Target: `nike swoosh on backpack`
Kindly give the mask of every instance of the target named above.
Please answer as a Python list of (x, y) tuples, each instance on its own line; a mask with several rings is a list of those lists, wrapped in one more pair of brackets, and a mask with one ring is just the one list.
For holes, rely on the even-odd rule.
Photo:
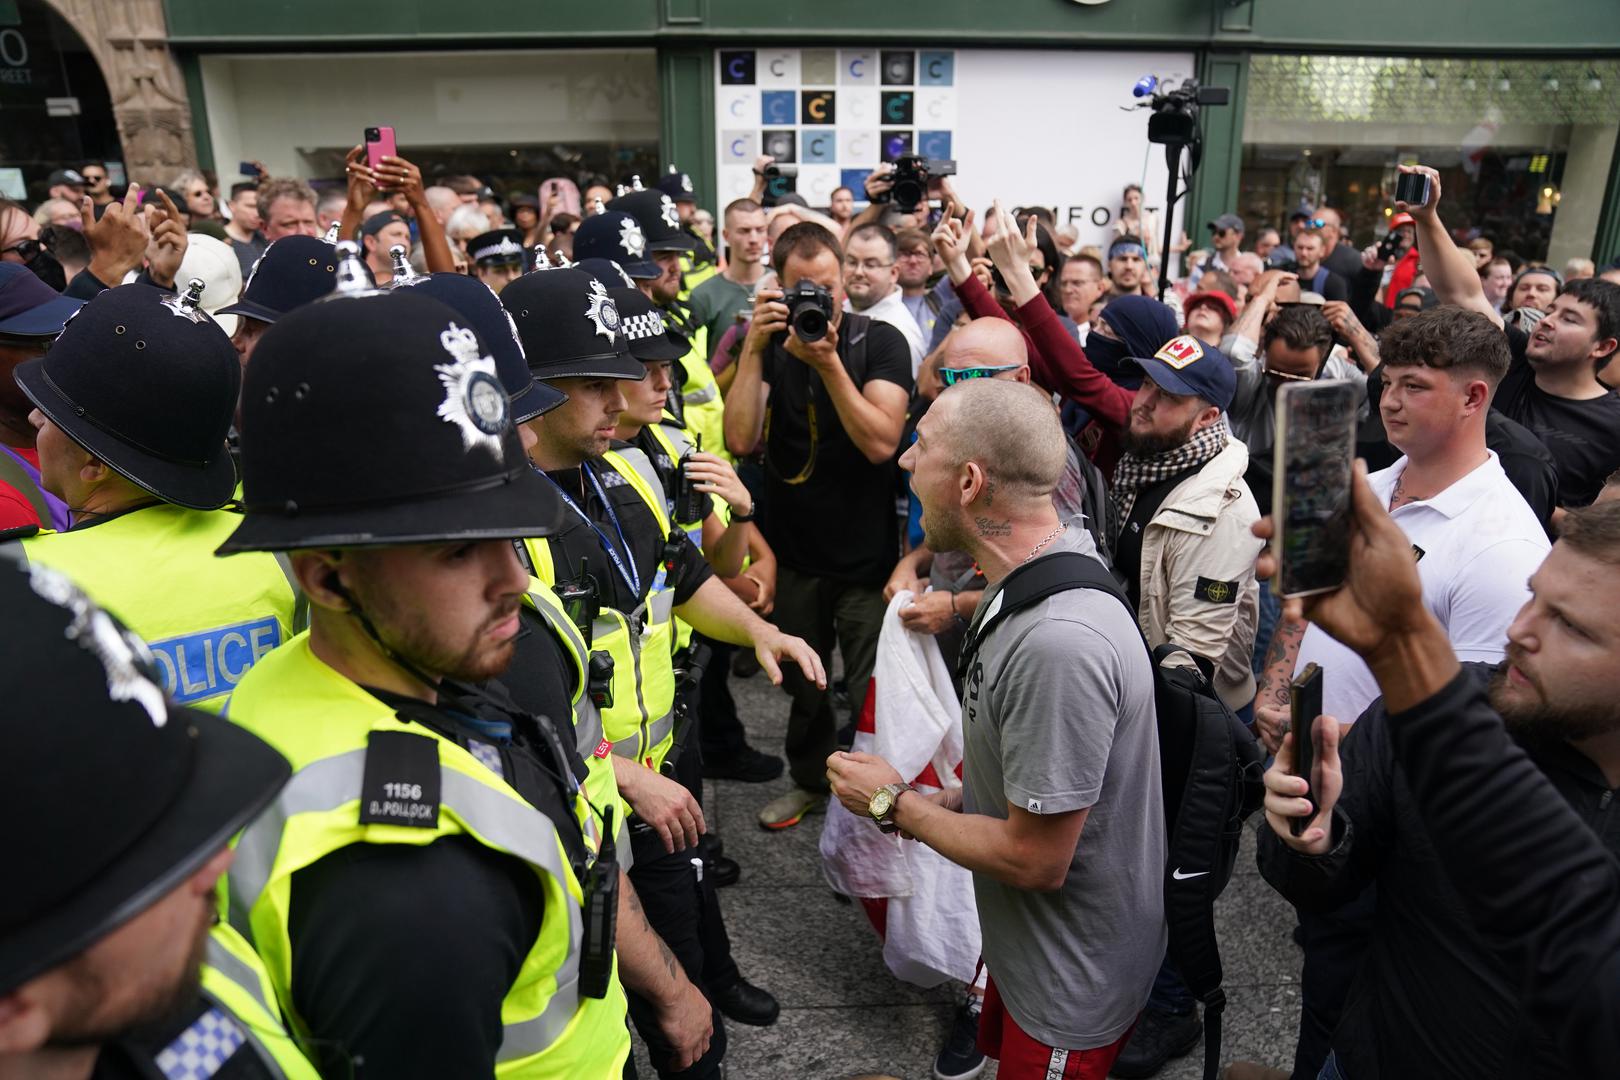
[(1192, 873), (1184, 873), (1177, 867), (1172, 874), (1173, 880), (1187, 880), (1208, 875), (1209, 871), (1196, 872)]

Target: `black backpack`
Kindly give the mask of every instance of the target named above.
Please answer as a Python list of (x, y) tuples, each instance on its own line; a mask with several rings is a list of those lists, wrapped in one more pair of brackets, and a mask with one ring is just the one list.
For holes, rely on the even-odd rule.
[[(1222, 968), (1214, 924), (1213, 904), (1231, 878), (1238, 852), (1243, 821), (1263, 802), (1263, 755), (1252, 733), (1216, 695), (1210, 683), (1196, 667), (1163, 667), (1164, 658), (1186, 649), (1168, 643), (1151, 651), (1166, 830), (1167, 858), (1163, 881), (1169, 958), (1194, 996), (1205, 1005), (1205, 1080), (1216, 1080), (1220, 1047), (1221, 1017), (1225, 1003)], [(965, 680), (975, 660), (979, 643), (1008, 615), (1060, 592), (1084, 587), (1111, 594), (1137, 619), (1116, 579), (1095, 558), (1076, 552), (1057, 552), (1017, 567), (1002, 583), (999, 607), (973, 629), (963, 648), (959, 670)]]

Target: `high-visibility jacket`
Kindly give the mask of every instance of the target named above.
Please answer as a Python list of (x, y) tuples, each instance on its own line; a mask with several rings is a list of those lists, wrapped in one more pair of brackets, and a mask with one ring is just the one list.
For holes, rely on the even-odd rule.
[(165, 690), (179, 703), (217, 712), (250, 667), (302, 628), (305, 617), (289, 563), (270, 554), (252, 552), (221, 559), (214, 552), (242, 521), (231, 511), (202, 511), (164, 503), (135, 509), (93, 525), (60, 533), (42, 533), (15, 543), (24, 558), (64, 573), (95, 601), (148, 643), (157, 661)]
[[(231, 923), (251, 935), (295, 1032), (310, 1035), (292, 1000), (293, 955), (289, 923), (293, 875), (334, 852), (356, 843), (426, 845), (446, 836), (467, 836), (492, 850), (523, 860), (536, 874), (545, 897), (540, 931), (501, 1002), (503, 1040), (494, 1066), (497, 1077), (618, 1078), (629, 1052), (623, 993), (615, 971), (606, 997), (594, 1006), (579, 994), (583, 891), (559, 829), (579, 829), (577, 818), (553, 821), (465, 748), (428, 727), (400, 719), (394, 709), (319, 660), (304, 633), (264, 659), (240, 684), (230, 700), (230, 718), (275, 746), (294, 765), (294, 775), (272, 805), (240, 835), (226, 886)], [(366, 785), (366, 759), (384, 745), (399, 753), (401, 737), (424, 741), (408, 744), (414, 769), (438, 770), (439, 802), (430, 809), (407, 771), (391, 766), (396, 782)], [(394, 822), (362, 822), (382, 812)]]
[[(576, 749), (586, 765), (587, 777), (583, 785), (586, 797), (597, 815), (613, 807), (617, 861), (626, 871), (632, 863), (628, 829), (629, 805), (620, 796), (611, 760), (611, 743), (605, 739), (602, 718), (588, 691), (589, 675), (589, 649), (583, 637), (549, 586), (532, 577), (527, 601), (547, 625), (568, 660), (574, 679), (571, 697), (573, 706)], [(594, 858), (603, 840), (598, 825), (586, 825), (586, 840)]]
[[(263, 965), (246, 940), (227, 924), (221, 923), (211, 929), (201, 974), (202, 1010), (187, 1028), (156, 1056), (156, 1063), (163, 1075), (173, 1075), (172, 1063), (196, 1062), (184, 1075), (202, 1080), (231, 1063), (233, 1076), (275, 1078), (279, 1080), (318, 1080), (318, 1074), (283, 1026), (275, 994)], [(234, 1043), (236, 1051), (220, 1053)], [(251, 1056), (246, 1062), (236, 1060), (243, 1054)]]
[[(626, 613), (602, 604), (592, 628), (591, 650), (607, 652), (613, 661), (612, 703), (600, 711), (605, 736), (614, 753), (659, 770), (673, 742), (675, 687), (673, 663), (674, 588), (666, 582), (660, 567), (635, 610)], [(609, 451), (599, 460), (613, 469), (638, 494), (654, 516), (661, 537), (668, 536), (670, 528), (661, 481), (644, 453), (633, 448)], [(557, 584), (558, 574), (550, 539), (525, 539), (532, 574), (548, 586)]]

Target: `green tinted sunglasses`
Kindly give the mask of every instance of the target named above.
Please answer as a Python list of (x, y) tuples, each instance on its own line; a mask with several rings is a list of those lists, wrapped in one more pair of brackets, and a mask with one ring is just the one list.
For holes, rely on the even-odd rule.
[(959, 369), (952, 369), (942, 368), (938, 370), (941, 380), (946, 387), (952, 386), (959, 382), (990, 377), (1000, 373), (1017, 370), (1025, 365), (1019, 364), (1008, 364), (1010, 365), (972, 367)]

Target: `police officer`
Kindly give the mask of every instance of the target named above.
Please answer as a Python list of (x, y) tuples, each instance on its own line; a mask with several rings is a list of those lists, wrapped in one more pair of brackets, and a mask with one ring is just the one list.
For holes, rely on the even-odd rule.
[(263, 554), (229, 568), (212, 559), (212, 551), (241, 521), (225, 509), (236, 481), (225, 443), (242, 376), (237, 359), (221, 327), (197, 307), (200, 286), (179, 297), (146, 285), (132, 284), (104, 291), (80, 310), (45, 357), (19, 365), (14, 378), (33, 404), (43, 483), (72, 510), (72, 529), (25, 538), (16, 545), (26, 560), (57, 568), (150, 643), (159, 663), (165, 688), (178, 702), (217, 711), (247, 669), (294, 633), (301, 618), (292, 579), (275, 558)]
[(59, 295), (23, 265), (0, 261), (0, 530), (31, 525), (61, 530), (69, 526), (67, 507), (41, 487), (33, 426), (27, 421), (33, 405), (15, 384), (11, 374), (19, 363), (42, 356), (83, 301)]
[[(664, 773), (676, 767), (674, 615), (716, 638), (752, 646), (772, 681), (780, 679), (779, 660), (790, 659), (819, 681), (826, 679), (812, 650), (758, 619), (717, 580), (685, 534), (670, 525), (660, 480), (644, 454), (612, 438), (625, 402), (621, 384), (646, 377), (644, 367), (628, 353), (620, 314), (600, 282), (577, 269), (553, 269), (525, 275), (502, 293), (502, 302), (512, 314), (535, 374), (570, 396), (568, 403), (527, 426), (537, 438), (529, 457), (566, 506), (566, 521), (554, 536), (528, 539), (525, 546), (537, 577), (566, 593), (592, 596), (591, 648), (611, 663), (611, 681), (602, 695), (603, 753), (611, 752), (620, 792), (637, 814), (630, 831), (634, 860), (630, 876), (648, 910), (649, 920), (676, 953), (690, 978), (704, 981), (713, 1002), (758, 1024), (775, 1020), (776, 1002), (734, 972), (716, 973), (706, 967), (704, 919), (719, 909), (702, 895), (713, 891), (694, 878), (695, 844), (705, 828), (701, 809), (688, 790)], [(647, 1004), (632, 995), (631, 1012), (661, 1075), (681, 1074), (649, 1018)], [(716, 1077), (724, 1050), (723, 1030), (718, 1024), (714, 1044), (688, 1075)]]
[(315, 1080), (317, 1074), (286, 1033), (257, 957), (229, 927), (213, 927), (214, 885), (232, 858), (225, 842), (272, 800), (291, 772), (286, 761), (258, 739), (212, 715), (172, 705), (156, 684), (147, 649), (57, 571), (0, 561), (0, 674), (8, 693), (7, 745), (0, 766), (5, 805), (31, 823), (8, 843), (7, 886), (0, 894), (0, 1075), (76, 1078), (172, 1077)]
[(548, 534), (560, 520), (559, 500), (527, 466), (495, 359), (467, 318), (414, 285), (384, 293), (343, 296), (294, 313), (268, 333), (248, 379), (243, 463), (247, 517), (220, 552), (284, 550), (313, 602), (311, 626), (232, 696), (231, 717), (284, 750), (297, 771), (280, 803), (244, 834), (227, 884), (233, 924), (249, 928), (279, 995), (310, 1045), (361, 1058), (379, 1075), (617, 1078), (630, 1051), (608, 917), (619, 912), (619, 960), (629, 972), (663, 968), (658, 1021), (694, 1059), (706, 1048), (708, 1012), (634, 913), (611, 846), (616, 808), (584, 791), (564, 697), (553, 720), (519, 708), (496, 681), (512, 657), (531, 583), (508, 537)]
[(659, 191), (669, 196), (676, 206), (681, 229), (693, 242), (693, 251), (682, 260), (683, 287), (680, 299), (684, 301), (697, 286), (718, 272), (716, 253), (710, 243), (693, 228), (692, 221), (698, 205), (693, 183), (690, 176), (671, 164), (666, 174), (660, 178), (656, 186)]
[(679, 209), (669, 195), (657, 190), (629, 192), (610, 203), (608, 209), (633, 216), (644, 236), (648, 257), (661, 271), (656, 277), (644, 277), (627, 268), (642, 290), (662, 309), (668, 322), (690, 342), (690, 349), (682, 364), (686, 377), (680, 388), (686, 426), (695, 434), (702, 434), (705, 448), (729, 460), (724, 437), (724, 411), (720, 391), (708, 362), (707, 330), (694, 324), (682, 296), (681, 258), (695, 248), (692, 239), (679, 228)]
[(336, 283), (337, 255), (334, 245), (319, 238), (299, 235), (283, 237), (270, 244), (254, 265), (238, 301), (220, 310), (217, 314), (238, 316), (236, 329), (231, 340), (244, 367), (248, 364), (258, 339), (267, 328), (288, 312), (331, 293)]
[(524, 272), (525, 250), (522, 233), (517, 229), (508, 227), (490, 230), (471, 239), (468, 243), (468, 253), (473, 262), (476, 277), (497, 294), (511, 281)]

